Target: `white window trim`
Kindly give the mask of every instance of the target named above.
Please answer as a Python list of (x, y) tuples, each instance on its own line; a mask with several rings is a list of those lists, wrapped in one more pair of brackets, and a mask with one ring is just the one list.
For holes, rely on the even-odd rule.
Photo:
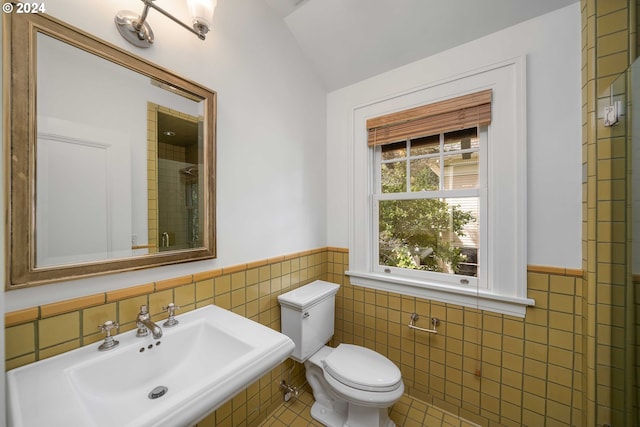
[[(517, 57), (355, 107), (353, 111), (353, 140), (349, 151), (350, 161), (353, 166), (350, 170), (349, 231), (349, 274), (352, 284), (433, 300), (523, 317), (527, 306), (533, 306), (535, 301), (527, 297), (526, 266), (526, 174), (526, 142), (525, 57)], [(373, 165), (374, 151), (367, 146), (366, 120), (375, 117), (483, 90), (489, 88), (493, 90), (492, 123), (489, 127), (488, 186), (489, 213), (481, 220), (486, 222), (486, 228), (492, 237), (482, 266), (486, 271), (489, 289), (438, 284), (392, 274), (381, 274), (375, 271), (373, 254), (377, 239), (372, 227), (373, 223), (371, 197), (373, 193), (374, 179), (370, 169)]]

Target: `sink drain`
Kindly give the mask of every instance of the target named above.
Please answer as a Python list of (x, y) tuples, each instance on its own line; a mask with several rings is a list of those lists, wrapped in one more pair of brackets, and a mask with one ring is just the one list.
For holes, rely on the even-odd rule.
[(161, 397), (167, 393), (168, 389), (167, 387), (163, 386), (158, 386), (153, 389), (147, 396), (151, 399), (156, 399)]

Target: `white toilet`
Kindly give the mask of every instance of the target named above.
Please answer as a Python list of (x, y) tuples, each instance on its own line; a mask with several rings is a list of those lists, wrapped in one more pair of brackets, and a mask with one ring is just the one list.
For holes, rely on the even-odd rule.
[(308, 382), (312, 388), (315, 401), (312, 407), (311, 414), (313, 418), (330, 427), (392, 427), (396, 424), (388, 417), (388, 408), (400, 399), (405, 390), (400, 371), (396, 365), (384, 356), (372, 350), (359, 346), (347, 344), (339, 344), (335, 349), (325, 345), (331, 338), (334, 332), (335, 298), (339, 285), (318, 280), (277, 297), (281, 306), (282, 333), (290, 337), (295, 342), (295, 348), (290, 358), (304, 363)]

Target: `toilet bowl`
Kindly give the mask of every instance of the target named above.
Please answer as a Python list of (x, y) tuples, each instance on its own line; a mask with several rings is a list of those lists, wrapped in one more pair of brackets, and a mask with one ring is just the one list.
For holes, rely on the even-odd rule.
[(282, 333), (289, 336), (297, 344), (290, 358), (304, 363), (307, 380), (312, 389), (315, 401), (311, 410), (312, 417), (327, 426), (334, 427), (391, 427), (395, 425), (388, 415), (388, 408), (400, 399), (405, 390), (400, 371), (396, 365), (384, 356), (368, 348), (349, 344), (339, 344), (335, 349), (326, 345), (333, 334), (335, 306), (335, 295), (339, 286), (330, 282), (316, 281), (278, 297), (282, 310)]

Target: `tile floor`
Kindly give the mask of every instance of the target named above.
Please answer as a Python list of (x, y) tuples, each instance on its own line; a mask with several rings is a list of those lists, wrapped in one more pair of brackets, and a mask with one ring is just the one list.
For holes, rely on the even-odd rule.
[[(411, 397), (405, 395), (391, 409), (390, 417), (398, 426), (411, 427), (427, 426), (432, 427), (477, 427), (477, 425)], [(312, 393), (305, 388), (301, 392), (297, 399), (286, 402), (273, 412), (271, 416), (262, 423), (260, 427), (323, 427), (320, 423), (311, 417), (310, 412), (313, 399)]]

